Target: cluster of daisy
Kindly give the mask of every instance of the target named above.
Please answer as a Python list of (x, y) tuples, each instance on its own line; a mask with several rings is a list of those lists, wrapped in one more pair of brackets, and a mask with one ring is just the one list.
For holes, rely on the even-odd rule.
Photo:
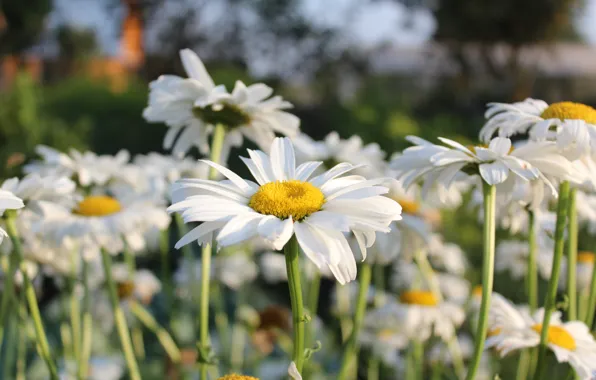
[[(125, 150), (110, 156), (38, 146), (36, 159), (23, 167), (24, 177), (5, 180), (0, 187), (2, 274), (3, 289), (0, 307), (0, 341), (4, 342), (3, 356), (18, 355), (17, 365), (3, 367), (4, 373), (17, 372), (17, 378), (90, 379), (151, 378), (152, 358), (159, 357), (158, 378), (189, 378), (231, 380), (294, 379), (440, 379), (548, 378), (547, 371), (589, 380), (596, 374), (596, 342), (592, 334), (596, 302), (595, 256), (581, 236), (596, 231), (596, 109), (571, 102), (549, 104), (531, 99), (515, 104), (489, 104), (479, 144), (469, 146), (443, 137), (438, 145), (411, 135), (407, 140), (414, 145), (390, 157), (376, 144), (365, 144), (357, 135), (344, 140), (334, 131), (319, 142), (300, 132), (298, 117), (286, 112), (292, 105), (263, 83), (247, 86), (238, 80), (231, 91), (215, 83), (196, 54), (186, 48), (179, 54), (188, 78), (165, 74), (150, 84), (149, 103), (143, 114), (147, 121), (167, 124), (164, 146), (172, 155), (153, 153), (131, 157)], [(482, 245), (468, 253), (444, 235), (446, 217), (467, 212), (482, 225)], [(259, 148), (235, 158), (230, 149), (241, 146), (246, 138)], [(518, 290), (509, 300), (497, 292), (505, 282)], [(248, 179), (229, 169), (244, 163)], [(193, 147), (208, 158), (197, 160), (188, 156)], [(481, 278), (473, 264), (482, 262)], [(506, 355), (516, 360), (500, 361)]]

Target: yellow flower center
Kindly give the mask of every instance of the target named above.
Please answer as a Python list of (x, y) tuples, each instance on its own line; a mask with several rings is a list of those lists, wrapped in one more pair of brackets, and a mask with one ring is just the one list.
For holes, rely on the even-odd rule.
[(402, 303), (414, 305), (432, 306), (436, 306), (438, 304), (438, 300), (436, 296), (432, 292), (428, 291), (418, 291), (414, 290), (412, 291), (406, 291), (401, 293), (400, 298), (400, 302)]
[(584, 251), (580, 251), (577, 256), (577, 260), (579, 263), (588, 264), (594, 264), (595, 260), (595, 256), (593, 252)]
[(580, 103), (567, 102), (552, 103), (548, 108), (544, 110), (540, 116), (544, 119), (577, 120), (582, 120), (591, 124), (596, 124), (596, 109)]
[(400, 204), (402, 208), (402, 212), (408, 214), (413, 215), (417, 214), (420, 208), (420, 204), (414, 201), (409, 200), (405, 199), (397, 199), (399, 200), (395, 200)]
[(501, 333), (501, 329), (499, 328), (496, 328), (488, 330), (487, 334), (487, 338), (499, 335)]
[(378, 339), (381, 341), (385, 342), (391, 340), (394, 335), (395, 337), (395, 330), (387, 328), (380, 330), (377, 334)]
[(483, 289), (481, 285), (478, 285), (474, 287), (472, 291), (473, 296), (480, 297), (482, 296), (482, 291)]
[(326, 199), (320, 189), (309, 183), (296, 180), (285, 181), (271, 182), (261, 186), (251, 198), (249, 202), (249, 207), (261, 214), (268, 215), (273, 215), (281, 219), (286, 219), (291, 216), (295, 221), (299, 221), (315, 212), (320, 211)]
[(231, 374), (218, 378), (218, 380), (258, 380), (260, 379), (250, 376), (241, 375), (235, 374)]
[[(559, 326), (548, 326), (548, 333), (547, 337), (548, 343), (553, 344), (565, 349), (572, 351), (576, 350), (576, 344), (575, 340), (572, 335), (563, 328)], [(542, 324), (537, 324), (533, 326), (532, 325), (532, 329), (540, 335), (542, 331)]]
[(79, 215), (91, 217), (105, 216), (113, 214), (121, 211), (121, 204), (115, 199), (108, 196), (100, 195), (98, 196), (89, 196), (82, 200), (78, 205), (74, 213)]
[(125, 281), (117, 284), (117, 289), (118, 297), (121, 299), (127, 299), (131, 297), (134, 292), (135, 286), (133, 282), (131, 281)]

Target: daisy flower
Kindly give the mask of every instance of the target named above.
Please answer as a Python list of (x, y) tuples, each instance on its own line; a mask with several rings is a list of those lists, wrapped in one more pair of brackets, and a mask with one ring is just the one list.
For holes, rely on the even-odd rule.
[(112, 268), (112, 275), (117, 287), (118, 296), (123, 301), (134, 298), (145, 304), (150, 304), (154, 296), (161, 291), (162, 287), (160, 280), (150, 271), (145, 269), (138, 269), (131, 273), (130, 269), (125, 263), (115, 263)]
[[(529, 251), (529, 246), (527, 241), (506, 240), (501, 242), (496, 246), (495, 265), (495, 270), (499, 272), (508, 271), (513, 279), (522, 279), (527, 275)], [(538, 272), (543, 279), (550, 279), (552, 268), (553, 242), (548, 238), (544, 237), (538, 239), (536, 265), (537, 263)]]
[(409, 290), (401, 292), (399, 297), (399, 301), (394, 307), (403, 328), (409, 339), (421, 341), (425, 341), (434, 335), (446, 341), (453, 337), (457, 328), (462, 324), (465, 318), (464, 310), (458, 305), (445, 300), (441, 301), (432, 292), (423, 290)]
[(356, 169), (355, 173), (364, 175), (381, 176), (386, 166), (385, 159), (386, 153), (380, 149), (379, 145), (375, 143), (365, 144), (359, 136), (353, 136), (348, 139), (341, 139), (337, 132), (331, 132), (322, 141), (316, 141), (312, 139), (307, 135), (302, 133), (292, 139), (296, 152), (296, 157), (298, 162), (314, 161), (322, 161), (325, 169), (329, 169), (342, 162), (347, 162), (356, 165), (363, 164), (361, 168)]
[(258, 267), (254, 260), (248, 256), (244, 251), (226, 255), (225, 254), (216, 256), (214, 269), (216, 275), (220, 282), (231, 289), (237, 290), (255, 280), (258, 274)]
[(496, 132), (501, 137), (509, 137), (516, 134), (529, 132), (531, 139), (546, 139), (556, 141), (557, 146), (573, 159), (576, 159), (591, 152), (596, 136), (596, 109), (583, 104), (570, 102), (561, 102), (549, 104), (541, 100), (527, 99), (523, 101), (511, 104), (503, 103), (489, 103), (485, 116), (488, 120), (480, 132), (480, 139), (487, 143)]
[(73, 181), (66, 177), (46, 176), (42, 177), (37, 173), (32, 173), (20, 179), (15, 177), (4, 181), (0, 189), (11, 192), (25, 202), (29, 203), (32, 202), (46, 201), (61, 204), (67, 206), (74, 206), (79, 199), (75, 193), (76, 185)]
[(71, 243), (73, 249), (80, 252), (87, 261), (99, 256), (100, 250), (104, 249), (113, 255), (121, 252), (127, 247), (134, 252), (142, 251), (145, 247), (144, 232), (153, 227), (156, 221), (164, 221), (162, 217), (156, 218), (156, 214), (163, 216), (164, 210), (159, 206), (141, 199), (126, 201), (107, 195), (90, 195), (82, 199), (73, 209), (52, 203), (44, 203), (40, 206), (43, 217), (38, 221), (32, 224), (32, 228), (36, 232), (58, 245)]
[[(539, 346), (544, 310), (539, 308), (533, 316), (525, 310), (517, 308), (503, 297), (498, 294), (493, 294), (493, 300), (490, 310), (491, 319), (489, 322), (491, 331), (497, 331), (486, 342), (487, 347), (495, 347), (502, 357), (513, 351)], [(553, 351), (558, 362), (563, 363), (568, 362), (581, 380), (590, 380), (596, 368), (596, 342), (589, 329), (582, 321), (562, 322), (560, 312), (556, 311), (552, 314), (548, 328), (547, 339), (547, 347)]]
[(258, 235), (279, 250), (295, 235), (298, 243), (304, 253), (319, 268), (328, 267), (342, 285), (356, 278), (356, 260), (345, 234), (352, 232), (358, 241), (363, 260), (366, 256), (366, 248), (373, 245), (376, 231), (390, 232), (390, 223), (401, 218), (401, 208), (398, 203), (382, 195), (387, 193), (388, 189), (381, 185), (386, 179), (367, 180), (359, 176), (341, 176), (356, 168), (353, 164), (342, 163), (312, 179), (311, 175), (321, 162), (308, 162), (296, 167), (293, 146), (288, 138), (276, 138), (271, 147), (271, 157), (260, 151), (249, 151), (251, 158), (243, 160), (258, 183), (245, 180), (225, 167), (209, 161), (205, 161), (226, 177), (228, 181), (216, 181), (197, 179), (183, 179), (174, 184), (172, 193), (173, 205), (167, 209), (171, 212), (180, 212), (185, 222), (204, 222), (187, 234), (176, 244), (177, 248), (194, 241), (204, 244), (211, 241), (212, 232), (218, 230), (216, 239), (219, 247), (241, 243)]
[(37, 173), (43, 177), (47, 176), (60, 177), (67, 177), (77, 181), (81, 186), (85, 187), (93, 185), (104, 185), (111, 179), (115, 177), (127, 180), (127, 174), (125, 169), (131, 156), (124, 150), (119, 151), (116, 155), (98, 155), (91, 151), (82, 152), (72, 149), (67, 154), (43, 145), (38, 145), (35, 150), (37, 154), (41, 156), (42, 160), (35, 161), (25, 166), (23, 170), (27, 173)]
[(361, 345), (370, 349), (374, 354), (382, 359), (385, 364), (395, 367), (401, 361), (398, 351), (407, 347), (410, 340), (403, 327), (400, 312), (395, 303), (391, 303), (381, 307), (368, 311), (363, 321), (361, 331), (358, 337)]
[(188, 78), (183, 78), (173, 75), (163, 75), (150, 84), (149, 104), (142, 113), (147, 122), (164, 122), (169, 128), (164, 139), (164, 148), (173, 150), (174, 155), (183, 155), (195, 145), (203, 155), (209, 152), (208, 138), (218, 123), (228, 128), (225, 139), (223, 158), (227, 157), (227, 152), (231, 146), (241, 146), (244, 136), (264, 149), (268, 148), (277, 133), (292, 137), (298, 133), (300, 121), (297, 117), (284, 111), (292, 106), (289, 102), (285, 101), (279, 96), (270, 97), (274, 91), (264, 84), (260, 83), (247, 86), (238, 80), (232, 92), (228, 93), (223, 85), (216, 86), (199, 57), (191, 49), (180, 50), (180, 57)]
[(465, 273), (469, 265), (465, 253), (459, 245), (451, 242), (445, 242), (442, 235), (438, 234), (433, 234), (430, 239), (427, 251), (427, 255), (433, 267), (456, 275), (463, 276)]

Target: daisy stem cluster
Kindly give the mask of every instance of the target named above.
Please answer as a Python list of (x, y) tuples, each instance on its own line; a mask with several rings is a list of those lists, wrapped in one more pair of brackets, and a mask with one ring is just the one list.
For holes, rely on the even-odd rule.
[(576, 197), (577, 189), (571, 188), (569, 192), (568, 209), (568, 229), (567, 252), (567, 287), (569, 303), (567, 312), (569, 321), (578, 319), (577, 310), (577, 286), (576, 282), (578, 234), (578, 221), (576, 201)]
[(361, 265), (359, 276), (359, 291), (355, 311), (352, 330), (347, 342), (342, 360), (342, 364), (338, 376), (338, 380), (345, 380), (349, 378), (351, 374), (356, 372), (356, 360), (358, 348), (358, 336), (366, 310), (367, 302), (367, 297), (370, 285), (372, 274), (372, 265), (366, 262)]
[(543, 379), (545, 368), (546, 370), (546, 353), (548, 332), (548, 328), (551, 316), (555, 308), (557, 289), (565, 241), (564, 236), (567, 219), (570, 185), (568, 181), (563, 181), (559, 188), (559, 198), (557, 208), (557, 215), (554, 239), (555, 243), (552, 270), (552, 274), (550, 279), (544, 304), (544, 314), (540, 337), (537, 366), (534, 379), (539, 380)]
[(110, 254), (104, 249), (102, 249), (101, 254), (108, 293), (113, 310), (114, 318), (120, 341), (131, 380), (140, 380), (141, 376), (134, 352), (129, 328), (123, 311), (120, 305), (115, 282), (112, 276), (112, 260)]
[(495, 237), (495, 227), (496, 187), (483, 182), (483, 197), (484, 201), (483, 205), (484, 213), (483, 240), (482, 290), (482, 297), (475, 340), (475, 344), (474, 353), (471, 360), (466, 378), (468, 380), (474, 379), (479, 366), (487, 334), (488, 326), (488, 315), (492, 290), (493, 289), (494, 271)]
[(299, 256), (299, 247), (297, 239), (294, 235), (285, 245), (284, 251), (290, 296), (292, 313), (293, 332), (294, 332), (292, 361), (296, 364), (297, 372), (302, 373), (304, 358), (305, 321), (306, 322), (303, 305), (303, 299), (300, 275)]
[(5, 218), (6, 226), (6, 230), (13, 244), (13, 253), (17, 258), (17, 266), (21, 265), (25, 295), (29, 309), (29, 313), (33, 321), (35, 329), (37, 342), (39, 348), (39, 352), (48, 368), (51, 380), (58, 380), (58, 374), (56, 365), (52, 357), (49, 345), (42, 321), (34, 287), (27, 273), (26, 268), (22, 265), (23, 261), (23, 256), (21, 242), (15, 222), (16, 215), (12, 212), (8, 212)]
[[(211, 259), (213, 248), (215, 248), (215, 242), (212, 244), (205, 244), (202, 249), (201, 254), (201, 272), (199, 322), (199, 345), (202, 351), (206, 352), (210, 346), (209, 339), (209, 292), (211, 269)], [(225, 126), (221, 124), (216, 124), (213, 135), (210, 149), (210, 155), (211, 161), (218, 163), (220, 162), (226, 131)], [(201, 379), (207, 379), (207, 367), (206, 363), (201, 363)], [(210, 168), (208, 179), (213, 180), (217, 177), (217, 170), (214, 168)]]

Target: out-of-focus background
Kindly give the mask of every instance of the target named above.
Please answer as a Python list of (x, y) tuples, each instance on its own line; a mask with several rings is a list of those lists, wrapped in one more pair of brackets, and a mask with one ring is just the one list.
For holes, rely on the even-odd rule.
[(357, 133), (367, 142), (376, 141), (389, 153), (404, 147), (404, 135), (416, 134), (431, 138), (437, 135), (465, 137), (473, 141), (481, 125), (486, 101), (515, 101), (531, 96), (551, 100), (569, 99), (591, 104), (596, 103), (596, 0), (197, 0), (0, 0), (0, 172), (4, 177), (16, 163), (32, 154), (33, 147), (41, 142), (62, 149), (73, 147), (111, 154), (124, 147), (136, 154), (160, 149), (165, 126), (146, 124), (140, 115), (146, 103), (148, 82), (163, 73), (182, 73), (177, 50), (187, 47), (195, 49), (217, 81), (232, 86), (234, 78), (243, 78), (247, 82), (264, 81), (296, 105), (295, 112), (303, 119), (303, 130), (318, 139), (334, 129), (344, 138)]

